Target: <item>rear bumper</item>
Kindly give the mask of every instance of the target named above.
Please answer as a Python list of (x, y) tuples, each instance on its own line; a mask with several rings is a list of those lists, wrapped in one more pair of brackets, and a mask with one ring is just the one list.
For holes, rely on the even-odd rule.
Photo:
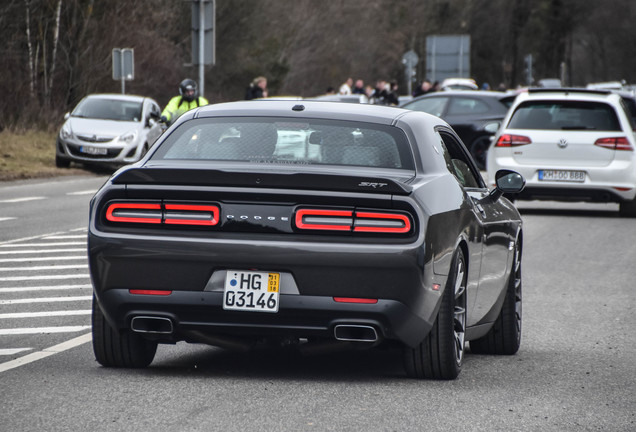
[(315, 337), (333, 339), (336, 325), (357, 325), (373, 327), (381, 339), (395, 339), (412, 346), (417, 345), (432, 327), (432, 323), (414, 314), (406, 305), (394, 300), (380, 300), (375, 304), (352, 304), (335, 302), (332, 297), (294, 295), (281, 294), (279, 313), (225, 311), (222, 307), (223, 292), (174, 292), (167, 296), (134, 295), (123, 289), (105, 291), (98, 299), (100, 306), (111, 325), (118, 328), (131, 328), (131, 322), (136, 317), (169, 319), (172, 324), (170, 332), (152, 335), (162, 342), (170, 343), (189, 339), (188, 335), (193, 331), (205, 334), (238, 337), (291, 337), (308, 338)]
[[(104, 237), (89, 230), (89, 266), (95, 294), (104, 314), (113, 327), (130, 328), (131, 320), (137, 316), (163, 317), (171, 320), (174, 331), (166, 337), (167, 341), (187, 340), (187, 330), (197, 330), (210, 334), (259, 336), (334, 337), (333, 330), (338, 323), (371, 325), (382, 338), (395, 339), (413, 346), (422, 341), (432, 326), (441, 300), (442, 290), (432, 290), (433, 283), (445, 287), (446, 276), (434, 275), (431, 260), (425, 257), (422, 240), (402, 245), (323, 243), (295, 241), (275, 242), (255, 239), (258, 235), (242, 241), (237, 238), (195, 239), (159, 238), (119, 235)], [(286, 285), (285, 278), (281, 279), (279, 311), (275, 313), (259, 312), (227, 311), (222, 308), (224, 279), (217, 277), (228, 269), (242, 269), (285, 273), (294, 282)], [(334, 301), (334, 297), (377, 299), (376, 304), (343, 303)], [(131, 289), (171, 291), (171, 295), (159, 296), (130, 294)]]
[[(636, 167), (633, 163), (626, 161), (615, 161), (604, 167), (538, 166), (519, 165), (511, 158), (497, 158), (494, 164), (489, 165), (488, 171), (489, 183), (494, 186), (494, 176), (497, 169), (512, 169), (523, 175), (526, 180), (526, 186), (523, 192), (514, 198), (520, 199), (542, 199), (572, 201), (603, 202), (621, 202), (636, 199)], [(545, 181), (539, 180), (539, 171), (543, 169), (573, 171), (583, 171), (587, 174), (584, 182), (571, 182)]]

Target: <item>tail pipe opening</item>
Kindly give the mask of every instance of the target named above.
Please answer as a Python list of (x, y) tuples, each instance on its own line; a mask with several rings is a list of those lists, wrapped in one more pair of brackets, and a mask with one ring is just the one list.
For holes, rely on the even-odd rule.
[(174, 330), (173, 323), (169, 318), (148, 316), (137, 316), (132, 318), (131, 323), (131, 328), (134, 332), (154, 334), (172, 334)]
[(340, 324), (335, 326), (334, 331), (334, 335), (337, 340), (341, 341), (364, 342), (372, 343), (378, 341), (378, 335), (376, 330), (373, 326), (353, 324)]

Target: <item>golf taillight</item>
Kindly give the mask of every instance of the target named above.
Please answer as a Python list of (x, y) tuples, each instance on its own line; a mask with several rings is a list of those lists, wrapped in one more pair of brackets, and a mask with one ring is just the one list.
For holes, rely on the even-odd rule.
[(520, 135), (505, 134), (500, 136), (495, 145), (495, 147), (513, 147), (530, 144), (532, 143), (531, 139), (528, 137)]
[(296, 229), (305, 230), (340, 231), (366, 233), (389, 233), (402, 234), (409, 233), (412, 228), (411, 218), (406, 214), (395, 212), (363, 211), (343, 210), (314, 209), (298, 209), (294, 218)]
[(626, 137), (609, 137), (607, 138), (601, 138), (595, 141), (594, 145), (605, 148), (613, 150), (630, 151), (635, 151), (631, 144)]
[(116, 223), (136, 223), (151, 224), (184, 225), (216, 226), (219, 222), (220, 211), (218, 206), (209, 204), (198, 204), (160, 203), (130, 202), (115, 202), (108, 205), (106, 211), (106, 219), (111, 222)]

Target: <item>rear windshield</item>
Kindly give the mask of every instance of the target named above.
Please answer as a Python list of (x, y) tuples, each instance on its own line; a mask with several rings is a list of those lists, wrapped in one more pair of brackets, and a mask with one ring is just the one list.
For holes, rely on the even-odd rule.
[(197, 119), (184, 123), (166, 139), (151, 159), (176, 160), (192, 160), (235, 161), (268, 164), (341, 165), (403, 169), (414, 170), (414, 164), (408, 140), (402, 131), (395, 127), (369, 123), (329, 120), (307, 120), (257, 117), (253, 118), (224, 117)]
[(513, 129), (569, 130), (622, 131), (614, 108), (607, 104), (600, 102), (564, 101), (528, 101), (519, 105), (511, 118), (508, 128)]
[(71, 115), (75, 117), (123, 121), (141, 121), (142, 105), (140, 102), (111, 99), (97, 98), (87, 98), (82, 101), (74, 110)]

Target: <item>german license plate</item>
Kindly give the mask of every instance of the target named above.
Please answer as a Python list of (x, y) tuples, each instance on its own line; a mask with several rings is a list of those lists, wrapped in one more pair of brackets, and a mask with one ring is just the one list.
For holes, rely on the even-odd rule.
[(539, 170), (538, 177), (540, 181), (551, 181), (574, 182), (584, 182), (586, 175), (584, 171), (578, 171), (556, 170)]
[(228, 270), (225, 282), (223, 302), (223, 308), (226, 310), (232, 310), (277, 313), (279, 306), (280, 282), (280, 274), (276, 273), (234, 270)]
[(95, 147), (85, 146), (81, 146), (80, 148), (80, 152), (87, 154), (96, 155), (106, 155), (107, 153), (107, 149), (105, 148)]

